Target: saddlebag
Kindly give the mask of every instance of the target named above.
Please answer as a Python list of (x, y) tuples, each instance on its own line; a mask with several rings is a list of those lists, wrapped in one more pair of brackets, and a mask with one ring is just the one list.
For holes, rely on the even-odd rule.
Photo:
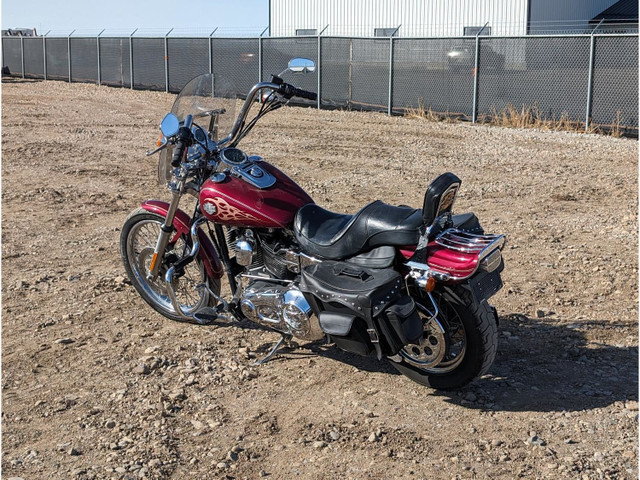
[(371, 269), (345, 262), (326, 261), (303, 268), (301, 278), (300, 289), (315, 313), (323, 330), (339, 348), (363, 355), (368, 355), (374, 348), (379, 359), (384, 355), (394, 355), (406, 344), (411, 342), (422, 335), (422, 321), (411, 298), (405, 294), (402, 276), (393, 269)]

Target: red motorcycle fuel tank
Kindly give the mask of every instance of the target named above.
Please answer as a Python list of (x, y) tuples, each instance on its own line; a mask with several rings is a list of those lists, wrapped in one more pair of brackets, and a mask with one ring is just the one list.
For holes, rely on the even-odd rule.
[(286, 228), (291, 226), (296, 213), (299, 208), (309, 203), (314, 203), (310, 196), (292, 180), (276, 167), (263, 161), (257, 165), (273, 176), (276, 181), (272, 186), (264, 189), (259, 188), (232, 174), (227, 174), (225, 179), (219, 182), (213, 181), (210, 177), (201, 187), (199, 198), (201, 209), (207, 219), (222, 225), (271, 228)]

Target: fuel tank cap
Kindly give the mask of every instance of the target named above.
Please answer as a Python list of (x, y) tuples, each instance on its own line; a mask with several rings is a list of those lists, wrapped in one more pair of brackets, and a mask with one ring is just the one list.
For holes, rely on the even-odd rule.
[(215, 183), (219, 183), (224, 182), (227, 176), (226, 173), (222, 172), (216, 172), (210, 176), (210, 180)]
[(254, 177), (257, 178), (259, 178), (263, 176), (264, 174), (263, 170), (256, 166), (254, 166), (249, 170), (249, 174)]
[(276, 183), (276, 178), (267, 171), (256, 164), (250, 164), (240, 167), (235, 167), (232, 174), (236, 175), (243, 180), (257, 188), (264, 189), (271, 187)]

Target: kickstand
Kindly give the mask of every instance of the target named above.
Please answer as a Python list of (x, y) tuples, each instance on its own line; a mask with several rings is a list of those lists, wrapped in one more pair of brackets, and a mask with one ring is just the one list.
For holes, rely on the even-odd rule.
[(259, 360), (256, 360), (251, 366), (258, 366), (263, 364), (270, 360), (277, 352), (279, 350), (283, 343), (291, 341), (292, 336), (283, 334), (276, 344), (272, 348), (266, 356)]

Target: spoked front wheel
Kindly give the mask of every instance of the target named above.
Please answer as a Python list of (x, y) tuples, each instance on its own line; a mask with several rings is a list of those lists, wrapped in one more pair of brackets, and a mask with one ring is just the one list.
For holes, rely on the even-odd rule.
[(478, 304), (474, 301), (470, 291), (462, 287), (435, 292), (433, 296), (438, 306), (439, 314), (433, 321), (428, 322), (429, 312), (425, 306), (420, 305), (419, 309), (424, 321), (423, 337), (418, 343), (405, 346), (399, 353), (399, 361), (391, 361), (392, 365), (402, 373), (418, 383), (437, 389), (447, 390), (459, 388), (486, 373), (493, 362), (496, 354), (498, 339), (496, 320), (492, 308), (484, 301)]
[[(178, 321), (186, 320), (176, 312), (167, 293), (164, 277), (169, 267), (189, 253), (191, 244), (183, 234), (167, 247), (158, 276), (154, 279), (148, 278), (152, 258), (161, 227), (164, 222), (163, 217), (140, 208), (131, 213), (127, 218), (122, 229), (120, 244), (121, 255), (128, 277), (142, 298), (157, 311), (167, 318)], [(206, 291), (194, 289), (197, 284), (206, 283), (217, 296), (220, 291), (220, 280), (208, 278), (201, 259), (197, 258), (184, 267), (184, 274), (175, 276), (172, 285), (181, 308), (187, 314), (195, 312), (206, 306), (214, 306), (215, 302)]]

